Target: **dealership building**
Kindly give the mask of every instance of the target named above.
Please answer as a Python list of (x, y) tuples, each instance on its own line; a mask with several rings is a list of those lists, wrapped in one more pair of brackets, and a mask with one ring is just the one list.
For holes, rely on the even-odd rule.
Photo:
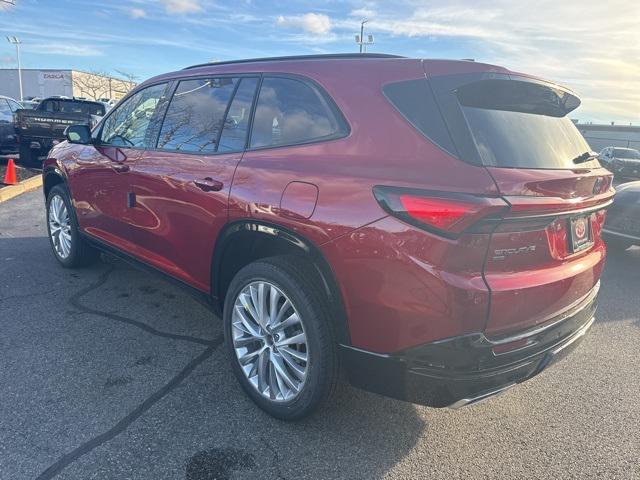
[[(32, 97), (44, 98), (51, 96), (84, 97), (91, 99), (107, 98), (117, 100), (123, 97), (135, 84), (128, 81), (104, 75), (73, 70), (35, 69), (22, 69), (23, 95), (25, 99)], [(20, 96), (18, 69), (0, 69), (0, 95), (7, 96), (18, 100)]]
[(589, 144), (592, 150), (598, 152), (604, 148), (611, 146), (640, 149), (640, 126), (608, 124), (592, 124), (588, 123), (582, 124), (576, 121), (576, 126)]

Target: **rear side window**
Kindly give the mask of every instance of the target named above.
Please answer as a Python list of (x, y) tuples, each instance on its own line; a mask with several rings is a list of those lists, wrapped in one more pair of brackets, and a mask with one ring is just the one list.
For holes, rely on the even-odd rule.
[(239, 80), (227, 77), (212, 78), (181, 81), (178, 86), (169, 104), (159, 137), (157, 148), (162, 149), (198, 153), (211, 153), (216, 152), (218, 139), (222, 128), (227, 107)]
[(455, 154), (455, 149), (430, 87), (426, 79), (418, 79), (387, 84), (383, 88), (383, 93), (392, 104), (416, 130), (441, 148), (450, 153)]
[(257, 104), (252, 130), (250, 147), (255, 148), (301, 144), (335, 138), (346, 134), (346, 128), (340, 118), (336, 116), (328, 101), (316, 87), (307, 82), (295, 79), (275, 77), (265, 77), (262, 83)]

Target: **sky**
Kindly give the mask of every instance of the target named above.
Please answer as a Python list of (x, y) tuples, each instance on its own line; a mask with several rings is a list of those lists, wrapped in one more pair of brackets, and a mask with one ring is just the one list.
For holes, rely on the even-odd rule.
[[(367, 18), (366, 32), (374, 35), (375, 43), (368, 51), (424, 58), (470, 58), (547, 78), (577, 91), (583, 105), (571, 116), (584, 121), (640, 124), (640, 0), (446, 0), (340, 1), (254, 0), (15, 0), (16, 6), (7, 6), (0, 0), (0, 36), (17, 35), (23, 43), (22, 60), (24, 68), (76, 69), (114, 73), (119, 70), (135, 75), (140, 81), (157, 74), (208, 61), (301, 54), (356, 52), (355, 36), (363, 18)], [(0, 68), (15, 67), (15, 48), (3, 40), (0, 44)]]

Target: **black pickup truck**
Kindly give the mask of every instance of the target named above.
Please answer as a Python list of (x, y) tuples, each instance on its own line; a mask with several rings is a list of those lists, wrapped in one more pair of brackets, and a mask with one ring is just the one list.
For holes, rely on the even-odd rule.
[(106, 112), (104, 104), (98, 102), (62, 97), (51, 97), (45, 99), (34, 109), (22, 109), (17, 111), (15, 115), (15, 126), (19, 144), (19, 152), (20, 162), (26, 166), (41, 166), (41, 157), (46, 156), (52, 147), (65, 139), (64, 132), (69, 125), (76, 124), (86, 124), (92, 128)]

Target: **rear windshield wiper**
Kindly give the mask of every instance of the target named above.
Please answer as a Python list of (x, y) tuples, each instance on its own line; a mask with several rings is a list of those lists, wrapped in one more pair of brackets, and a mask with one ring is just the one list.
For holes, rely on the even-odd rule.
[(595, 155), (590, 152), (584, 152), (576, 157), (572, 160), (574, 164), (578, 164), (585, 163), (596, 158), (596, 155)]

